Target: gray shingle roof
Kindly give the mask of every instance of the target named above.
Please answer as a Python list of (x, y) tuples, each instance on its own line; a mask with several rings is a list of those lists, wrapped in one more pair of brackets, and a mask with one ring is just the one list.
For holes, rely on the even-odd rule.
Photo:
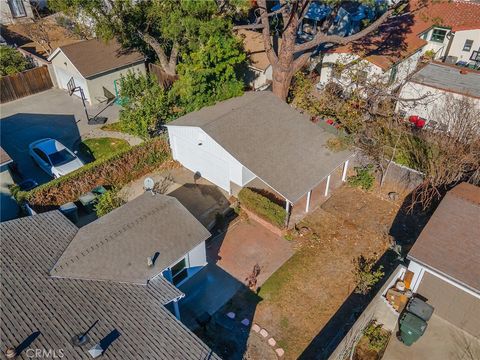
[[(430, 63), (413, 75), (411, 81), (439, 89), (469, 96), (480, 98), (480, 72), (464, 68), (460, 68), (452, 66), (435, 63)], [(464, 74), (460, 73), (461, 70), (466, 71)]]
[(243, 96), (231, 99), (186, 115), (168, 124), (168, 126), (194, 126), (202, 129), (242, 164), (276, 191), (293, 203), (297, 201), (353, 154), (349, 151), (332, 152), (326, 146), (327, 140), (335, 136), (309, 121), (307, 116), (300, 113), (268, 91), (261, 92), (247, 92)]
[[(195, 247), (210, 237), (209, 231), (174, 197), (147, 192), (95, 221), (81, 228), (52, 270), (51, 275), (57, 277), (67, 277), (81, 279), (110, 280), (143, 284), (156, 276)], [(152, 257), (159, 252), (153, 267), (149, 268), (147, 264), (147, 257)]]
[[(66, 359), (91, 359), (86, 351), (114, 330), (118, 331), (120, 335), (102, 355), (108, 359), (219, 359), (200, 340), (173, 317), (163, 304), (182, 294), (162, 277), (157, 277), (146, 286), (106, 281), (92, 281), (49, 278), (49, 271), (78, 231), (58, 210), (33, 216), (0, 223), (2, 241), (0, 254), (1, 266), (1, 332), (0, 337), (2, 349), (16, 347), (36, 331), (41, 333), (28, 347), (34, 349), (63, 350)], [(71, 346), (70, 339), (86, 330), (95, 320), (100, 320), (89, 334), (90, 342), (82, 347)], [(25, 351), (20, 358), (26, 358)]]
[(455, 281), (480, 294), (480, 187), (465, 183), (461, 183), (447, 193), (422, 231), (409, 253), (408, 258), (429, 267)]

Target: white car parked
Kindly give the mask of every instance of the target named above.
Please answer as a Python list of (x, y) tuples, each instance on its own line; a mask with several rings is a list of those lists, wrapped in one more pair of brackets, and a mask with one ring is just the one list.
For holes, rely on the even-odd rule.
[(72, 172), (80, 168), (85, 164), (71, 151), (58, 141), (54, 139), (46, 138), (48, 139), (41, 139), (34, 142), (29, 145), (29, 153), (32, 158), (39, 166), (43, 170), (52, 177), (57, 178)]

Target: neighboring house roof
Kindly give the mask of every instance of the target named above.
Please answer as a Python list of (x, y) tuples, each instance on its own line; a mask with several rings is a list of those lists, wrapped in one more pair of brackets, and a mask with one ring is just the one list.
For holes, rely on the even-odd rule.
[(0, 166), (7, 164), (11, 162), (12, 162), (12, 160), (8, 153), (0, 146)]
[(421, 264), (467, 287), (480, 294), (480, 187), (465, 183), (461, 183), (447, 193), (423, 230), (409, 253), (408, 258)]
[(243, 96), (231, 99), (186, 115), (168, 124), (167, 126), (193, 126), (201, 128), (237, 160), (277, 192), (291, 202), (295, 203), (353, 154), (349, 151), (331, 152), (326, 146), (327, 140), (335, 136), (309, 121), (309, 116), (301, 114), (269, 91), (247, 92)]
[[(177, 199), (169, 196), (147, 192), (80, 229), (51, 271), (51, 275), (55, 277), (64, 277), (80, 279), (109, 280), (123, 282), (145, 284), (182, 257), (195, 247), (211, 236), (209, 232)], [(154, 257), (154, 264), (151, 268), (147, 266), (147, 257)]]
[(250, 62), (251, 66), (257, 69), (264, 71), (271, 65), (266, 54), (263, 39), (262, 33), (250, 30), (241, 29), (236, 32), (242, 39), (244, 44), (244, 48), (248, 55)]
[(451, 65), (447, 65), (440, 63), (430, 63), (414, 74), (409, 81), (449, 92), (465, 95), (472, 97), (480, 98), (480, 72), (466, 68), (459, 68)]
[[(63, 350), (65, 359), (82, 359), (91, 358), (87, 351), (100, 341), (108, 335), (115, 337), (113, 331), (117, 331), (119, 336), (104, 353), (103, 357), (109, 359), (195, 359), (218, 358), (206, 345), (177, 320), (163, 305), (182, 294), (162, 277), (154, 278), (147, 286), (103, 281), (90, 281), (66, 279), (56, 279), (49, 277), (49, 271), (75, 235), (78, 229), (57, 210), (1, 223), (2, 249), (0, 253), (2, 314), (0, 333), (2, 347), (17, 347), (26, 340), (26, 348), (52, 350)], [(98, 319), (97, 323), (88, 334), (90, 341), (81, 347), (71, 345), (71, 338), (84, 332)]]
[(420, 38), (421, 34), (428, 30), (433, 26), (437, 26), (450, 28), (454, 31), (480, 29), (480, 3), (442, 0), (411, 0), (402, 15), (391, 17), (375, 31), (359, 40), (346, 45), (335, 48), (330, 51), (340, 53), (355, 53), (384, 70), (388, 70), (391, 66), (407, 58), (423, 47), (428, 42)]
[(47, 60), (52, 61), (59, 52), (63, 52), (70, 61), (81, 74), (84, 78), (89, 78), (103, 73), (121, 68), (144, 61), (144, 56), (140, 53), (136, 51), (123, 49), (121, 45), (116, 41), (112, 40), (105, 42), (98, 39), (92, 39), (59, 47)]

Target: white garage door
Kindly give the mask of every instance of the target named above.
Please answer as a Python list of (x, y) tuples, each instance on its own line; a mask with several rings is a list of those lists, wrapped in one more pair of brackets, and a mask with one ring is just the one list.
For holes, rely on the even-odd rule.
[(174, 146), (177, 159), (182, 165), (193, 172), (201, 174), (200, 176), (210, 181), (228, 192), (230, 190), (229, 169), (227, 162), (209, 153), (202, 149), (197, 145), (192, 144), (178, 137), (173, 137)]
[[(90, 102), (90, 98), (86, 82), (83, 78), (79, 78), (74, 76), (61, 68), (55, 67), (55, 71), (58, 83), (59, 88), (63, 89), (68, 90), (68, 85), (67, 85), (71, 78), (73, 77), (75, 82), (75, 85), (78, 86), (82, 87), (84, 93), (85, 99), (89, 102)], [(80, 93), (78, 91), (73, 94), (79, 97), (80, 97)]]

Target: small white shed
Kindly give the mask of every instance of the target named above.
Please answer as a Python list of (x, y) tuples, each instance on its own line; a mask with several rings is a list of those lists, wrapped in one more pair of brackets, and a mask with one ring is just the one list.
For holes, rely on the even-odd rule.
[[(145, 73), (146, 71), (143, 55), (135, 51), (128, 51), (122, 48), (118, 42), (112, 40), (107, 43), (97, 39), (93, 39), (60, 47), (56, 49), (48, 59), (52, 63), (58, 87), (67, 90), (69, 89), (68, 83), (73, 79), (76, 87), (81, 87), (83, 93), (86, 101), (92, 105), (112, 100), (117, 94), (117, 90), (115, 81), (120, 79), (121, 75), (131, 71)], [(73, 94), (80, 96), (80, 90)]]

